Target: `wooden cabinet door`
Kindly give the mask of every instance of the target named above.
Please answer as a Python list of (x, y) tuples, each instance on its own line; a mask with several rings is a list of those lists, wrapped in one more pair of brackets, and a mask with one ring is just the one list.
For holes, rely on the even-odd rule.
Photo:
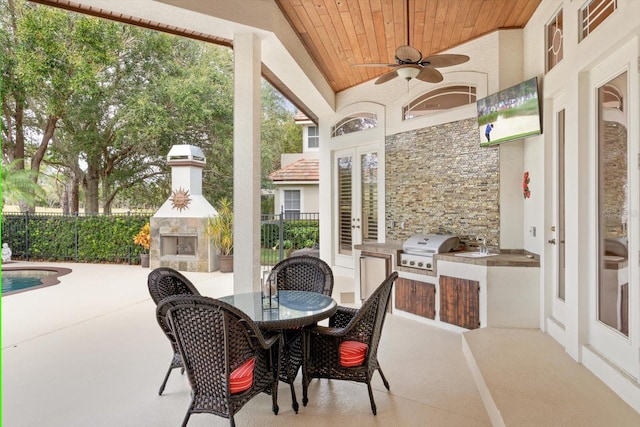
[(455, 325), (468, 329), (475, 329), (480, 327), (479, 314), (479, 282), (470, 280), (446, 276), (440, 276), (440, 320)]
[(412, 288), (412, 281), (407, 279), (401, 278), (397, 278), (395, 282), (395, 305), (397, 309), (408, 312), (411, 312)]
[(435, 319), (435, 285), (421, 282), (415, 282), (415, 314), (430, 319)]
[(402, 278), (397, 278), (395, 284), (396, 288), (395, 299), (395, 305), (397, 309), (431, 319), (435, 319), (435, 285), (419, 281)]

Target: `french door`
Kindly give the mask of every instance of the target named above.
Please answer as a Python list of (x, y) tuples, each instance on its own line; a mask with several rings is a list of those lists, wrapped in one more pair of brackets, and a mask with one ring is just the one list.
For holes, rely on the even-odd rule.
[(378, 238), (378, 153), (376, 147), (369, 146), (334, 152), (333, 156), (335, 211), (336, 225), (334, 238), (335, 246), (335, 265), (350, 269), (354, 269), (354, 245), (360, 244), (364, 242), (377, 242)]
[(629, 43), (602, 64), (594, 68), (590, 74), (590, 85), (595, 126), (592, 133), (595, 175), (595, 237), (595, 280), (590, 287), (589, 300), (589, 344), (610, 360), (635, 377), (640, 377), (639, 350), (638, 342), (640, 335), (638, 317), (640, 311), (638, 294), (639, 288), (638, 248), (640, 227), (638, 219), (640, 182), (638, 170), (639, 147), (637, 118), (639, 114), (637, 57), (637, 49), (633, 43)]
[(555, 213), (554, 224), (551, 229), (553, 238), (547, 242), (553, 245), (553, 271), (551, 293), (552, 318), (564, 327), (565, 321), (565, 232), (565, 117), (564, 95), (554, 99), (553, 105), (554, 115), (553, 130), (555, 151), (554, 178), (554, 197)]

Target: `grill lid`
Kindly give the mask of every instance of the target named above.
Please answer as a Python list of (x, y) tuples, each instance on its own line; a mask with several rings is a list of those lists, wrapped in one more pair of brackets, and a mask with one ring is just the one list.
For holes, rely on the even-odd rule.
[(456, 236), (443, 234), (417, 234), (408, 238), (403, 245), (403, 252), (405, 253), (417, 255), (429, 255), (448, 252), (456, 249), (460, 246), (459, 238)]

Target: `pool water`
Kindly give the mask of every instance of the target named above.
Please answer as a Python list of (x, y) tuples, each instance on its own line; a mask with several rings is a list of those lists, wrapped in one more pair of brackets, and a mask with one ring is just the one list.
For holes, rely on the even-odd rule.
[(47, 276), (58, 273), (54, 271), (36, 270), (30, 270), (10, 271), (2, 270), (2, 293), (15, 291), (30, 288), (36, 286), (42, 285), (42, 279)]

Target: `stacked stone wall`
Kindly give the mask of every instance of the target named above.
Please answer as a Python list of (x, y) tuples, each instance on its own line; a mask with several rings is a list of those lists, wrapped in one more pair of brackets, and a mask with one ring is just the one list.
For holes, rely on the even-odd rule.
[[(499, 192), (499, 146), (480, 147), (476, 119), (468, 119), (391, 135), (386, 138), (386, 208), (387, 240), (401, 242), (415, 233), (443, 233), (456, 235), (467, 241), (480, 236), (486, 237), (490, 246), (498, 247), (500, 239)], [(388, 227), (392, 220), (396, 225), (392, 228)], [(405, 228), (399, 226), (404, 222)]]

